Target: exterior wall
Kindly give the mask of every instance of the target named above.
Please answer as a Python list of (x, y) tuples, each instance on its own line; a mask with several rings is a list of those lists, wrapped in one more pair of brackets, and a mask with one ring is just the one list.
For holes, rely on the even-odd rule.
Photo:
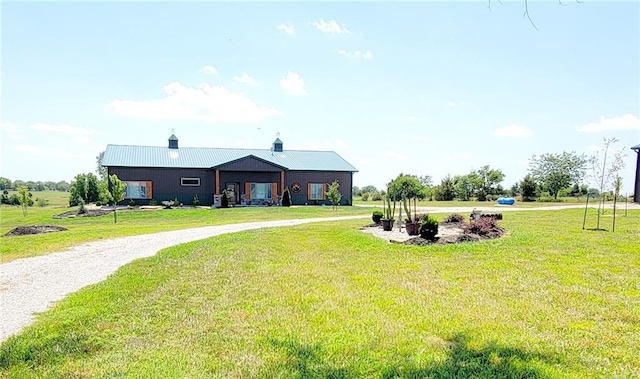
[[(179, 202), (189, 205), (193, 203), (193, 197), (197, 194), (201, 205), (211, 205), (213, 202), (213, 197), (215, 190), (214, 175), (214, 171), (210, 169), (187, 169), (153, 168), (115, 167), (108, 167), (108, 171), (109, 175), (116, 174), (121, 181), (152, 181), (152, 198), (159, 204), (163, 201), (177, 198)], [(200, 178), (200, 186), (181, 186), (181, 177)], [(150, 200), (134, 199), (138, 205), (147, 205)], [(126, 204), (130, 201), (127, 199), (119, 204)]]
[(288, 171), (285, 175), (285, 185), (290, 189), (292, 184), (297, 182), (301, 184), (300, 192), (296, 193), (291, 190), (291, 196), (292, 204), (297, 205), (302, 205), (306, 204), (313, 205), (331, 205), (330, 200), (308, 200), (308, 192), (307, 183), (325, 183), (329, 184), (337, 179), (340, 185), (339, 189), (342, 194), (341, 205), (352, 205), (352, 172), (314, 171)]
[(280, 183), (280, 171), (276, 172), (258, 172), (244, 171), (238, 172), (220, 171), (219, 175), (220, 181), (220, 191), (226, 188), (226, 183), (239, 183), (239, 193), (236, 197), (239, 202), (244, 194), (246, 198), (246, 183), (250, 182), (259, 183), (277, 183), (277, 194), (281, 195), (283, 190)]
[(634, 198), (634, 202), (639, 203), (640, 203), (640, 150), (635, 153), (637, 153), (636, 172), (635, 187)]

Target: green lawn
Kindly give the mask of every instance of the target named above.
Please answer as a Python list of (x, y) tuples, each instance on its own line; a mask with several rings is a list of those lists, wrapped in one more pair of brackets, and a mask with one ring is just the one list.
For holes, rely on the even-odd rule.
[[(494, 207), (499, 208), (504, 206), (498, 206), (497, 201), (487, 201), (483, 202), (479, 201), (432, 201), (424, 200), (416, 202), (418, 206), (431, 208), (438, 207), (476, 207), (481, 208)], [(563, 198), (562, 201), (554, 202), (528, 202), (516, 201), (515, 205), (510, 207), (521, 208), (527, 208), (542, 207), (562, 205), (571, 205), (584, 204), (586, 199), (567, 198)], [(374, 201), (370, 200), (362, 202), (361, 197), (355, 197), (353, 203), (355, 205), (375, 205), (382, 207), (382, 201)], [(398, 206), (402, 203), (397, 202), (396, 206)]]
[(305, 207), (254, 207), (219, 209), (201, 208), (145, 210), (128, 210), (118, 211), (118, 223), (114, 225), (113, 214), (97, 217), (83, 217), (60, 219), (52, 219), (53, 215), (76, 209), (65, 207), (30, 207), (25, 218), (19, 206), (0, 206), (0, 236), (18, 226), (33, 225), (55, 225), (65, 227), (68, 231), (35, 235), (0, 237), (0, 262), (4, 262), (18, 258), (39, 255), (61, 250), (80, 243), (103, 239), (204, 226), (246, 222), (303, 218), (361, 215), (371, 215), (372, 209), (356, 207), (340, 207), (335, 211), (328, 207), (313, 206)]
[(507, 213), (502, 223), (511, 233), (503, 239), (473, 244), (415, 247), (390, 244), (356, 230), (364, 221), (311, 224), (284, 229), (267, 229), (226, 235), (162, 250), (157, 256), (132, 262), (104, 281), (65, 298), (22, 333), (0, 345), (0, 378), (42, 377), (99, 378), (107, 377), (192, 378), (397, 378), (603, 378), (640, 376), (640, 254), (640, 211), (630, 211), (628, 217), (620, 217), (616, 233), (581, 231), (582, 211), (568, 211)]

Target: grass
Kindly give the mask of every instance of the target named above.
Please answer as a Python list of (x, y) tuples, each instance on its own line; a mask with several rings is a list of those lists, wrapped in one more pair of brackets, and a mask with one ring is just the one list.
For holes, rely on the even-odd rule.
[(512, 234), (502, 239), (473, 244), (420, 247), (393, 245), (356, 230), (364, 221), (312, 224), (284, 229), (267, 229), (221, 236), (163, 250), (156, 256), (130, 263), (105, 281), (71, 295), (40, 316), (34, 324), (0, 346), (0, 378), (53, 377), (274, 378), (467, 378), (603, 378), (640, 376), (640, 286), (638, 280), (640, 276), (640, 211), (630, 211), (628, 217), (619, 217), (616, 233), (581, 231), (581, 210), (564, 211), (508, 213), (502, 223)]
[[(416, 202), (418, 206), (423, 207), (435, 208), (440, 207), (476, 207), (481, 208), (494, 207), (499, 208), (496, 201), (453, 201), (433, 201), (424, 200)], [(554, 202), (528, 202), (516, 201), (515, 205), (509, 207), (520, 208), (529, 208), (553, 206), (564, 205), (576, 205), (585, 203), (585, 199), (569, 198), (563, 198), (562, 201)], [(355, 205), (375, 205), (381, 207), (383, 206), (382, 201), (374, 201), (370, 200), (366, 201), (362, 201), (361, 197), (355, 197), (353, 203)], [(396, 205), (397, 206), (401, 205), (400, 201)]]
[(71, 246), (84, 242), (187, 228), (245, 222), (302, 218), (366, 215), (372, 214), (370, 209), (355, 207), (339, 207), (335, 212), (329, 207), (293, 207), (289, 208), (277, 207), (255, 207), (220, 209), (213, 210), (208, 208), (188, 209), (130, 210), (118, 211), (118, 223), (114, 224), (112, 214), (98, 217), (83, 217), (60, 219), (52, 219), (53, 215), (76, 209), (65, 207), (30, 207), (27, 217), (23, 217), (20, 206), (0, 206), (0, 236), (18, 226), (33, 225), (55, 225), (65, 227), (68, 231), (35, 235), (0, 237), (0, 263), (19, 258), (40, 255), (62, 250)]

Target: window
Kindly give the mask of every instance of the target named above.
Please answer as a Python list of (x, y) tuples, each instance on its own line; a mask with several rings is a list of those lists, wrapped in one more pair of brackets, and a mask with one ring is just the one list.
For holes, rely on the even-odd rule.
[(182, 179), (181, 177), (181, 185), (184, 186), (200, 186), (200, 178), (187, 178), (183, 177)]
[(309, 183), (308, 188), (309, 192), (308, 195), (308, 199), (313, 200), (321, 200), (325, 199), (325, 185), (322, 183)]
[(251, 183), (250, 188), (250, 198), (257, 200), (266, 200), (272, 198), (272, 183)]
[(138, 182), (134, 181), (122, 181), (126, 186), (126, 190), (125, 199), (146, 199), (151, 198), (151, 181), (142, 181)]

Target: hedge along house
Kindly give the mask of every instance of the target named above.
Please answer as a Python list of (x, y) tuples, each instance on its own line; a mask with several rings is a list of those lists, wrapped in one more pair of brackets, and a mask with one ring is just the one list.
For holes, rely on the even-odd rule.
[(637, 156), (636, 167), (635, 187), (634, 194), (634, 202), (639, 203), (640, 203), (640, 144), (631, 148), (632, 150), (636, 152)]
[(184, 204), (192, 204), (196, 195), (202, 205), (213, 205), (215, 195), (220, 195), (226, 188), (231, 203), (246, 205), (260, 205), (277, 203), (281, 198), (284, 189), (288, 187), (293, 205), (309, 205), (329, 204), (326, 194), (328, 184), (338, 179), (342, 196), (341, 205), (352, 205), (351, 193), (353, 174), (358, 171), (334, 151), (284, 150), (282, 141), (278, 138), (274, 141), (271, 149), (195, 148), (179, 148), (177, 137), (172, 134), (167, 147), (112, 145), (107, 146), (102, 163), (107, 169), (109, 175), (116, 174), (127, 186), (124, 204), (133, 199), (139, 205), (148, 204), (152, 199), (158, 202), (175, 199)]

